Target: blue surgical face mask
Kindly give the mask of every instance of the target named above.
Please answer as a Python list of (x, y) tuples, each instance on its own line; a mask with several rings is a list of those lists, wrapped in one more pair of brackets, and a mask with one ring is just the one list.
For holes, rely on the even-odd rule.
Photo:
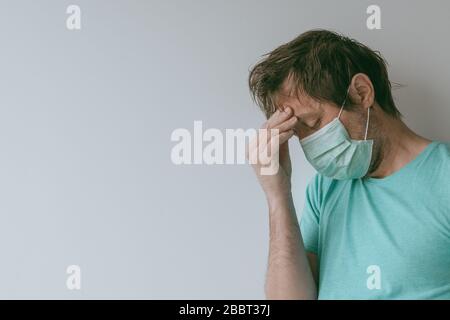
[(367, 134), (369, 122), (370, 108), (368, 108), (365, 135), (364, 140), (355, 140), (351, 139), (347, 131), (342, 123), (339, 119), (347, 98), (347, 95), (337, 117), (318, 131), (300, 140), (301, 145), (307, 159), (318, 172), (324, 176), (340, 180), (361, 178), (367, 174), (370, 164), (372, 156), (373, 140), (367, 140)]

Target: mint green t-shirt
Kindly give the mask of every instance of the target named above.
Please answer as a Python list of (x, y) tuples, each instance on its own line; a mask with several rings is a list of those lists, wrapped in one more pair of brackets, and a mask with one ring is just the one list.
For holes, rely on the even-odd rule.
[(433, 141), (414, 159), (393, 174), (382, 179), (370, 178), (347, 180), (334, 180), (317, 174), (307, 187), (305, 206), (301, 220), (301, 230), (306, 251), (317, 254), (319, 261), (319, 299), (450, 299), (450, 143)]

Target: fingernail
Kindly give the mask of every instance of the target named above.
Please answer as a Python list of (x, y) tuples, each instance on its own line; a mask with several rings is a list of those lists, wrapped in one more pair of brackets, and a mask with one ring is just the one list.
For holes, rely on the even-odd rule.
[(285, 107), (284, 110), (285, 113), (289, 114), (291, 112), (291, 108), (289, 107)]

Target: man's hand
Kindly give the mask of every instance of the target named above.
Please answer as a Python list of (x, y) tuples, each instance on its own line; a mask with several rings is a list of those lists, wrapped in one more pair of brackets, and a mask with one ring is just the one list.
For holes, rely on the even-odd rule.
[[(283, 111), (277, 110), (263, 125), (260, 129), (267, 130), (267, 135), (257, 135), (249, 144), (247, 151), (247, 156), (252, 165), (269, 202), (279, 198), (286, 198), (290, 195), (291, 189), (291, 173), (292, 171), (288, 145), (288, 141), (294, 134), (294, 129), (297, 124), (298, 120), (294, 115), (291, 108), (287, 107)], [(267, 162), (273, 164), (275, 160), (279, 166), (278, 170), (270, 174), (263, 174), (262, 169), (267, 166)], [(264, 158), (264, 163), (260, 160)]]

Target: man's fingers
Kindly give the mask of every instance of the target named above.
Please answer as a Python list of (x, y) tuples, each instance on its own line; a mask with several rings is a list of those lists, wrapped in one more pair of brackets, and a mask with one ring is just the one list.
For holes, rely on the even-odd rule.
[(285, 109), (284, 107), (284, 111), (277, 110), (267, 121), (266, 126), (267, 124), (267, 128), (273, 128), (284, 122), (290, 118), (291, 116), (292, 118), (293, 113), (292, 109), (290, 107), (286, 107)]
[[(275, 118), (274, 118), (272, 123), (268, 122), (267, 122), (263, 125), (261, 129), (263, 130), (267, 130), (267, 142), (270, 142), (271, 137), (285, 131), (288, 131), (292, 129), (296, 126), (298, 122), (298, 118), (291, 113), (291, 116), (283, 115), (282, 116), (283, 111), (278, 111), (277, 109), (277, 111), (279, 115), (274, 114)], [(277, 125), (273, 125), (273, 123), (278, 123)], [(280, 122), (283, 118), (284, 120), (285, 121)]]
[(294, 134), (295, 133), (293, 129), (286, 131), (279, 134), (279, 144), (281, 145), (288, 141)]
[(281, 146), (289, 140), (294, 134), (294, 130), (290, 130), (283, 132), (273, 136), (271, 136), (271, 139), (266, 144), (261, 146), (260, 152), (266, 152), (266, 154), (272, 155), (279, 152)]
[(297, 125), (298, 121), (297, 117), (293, 116), (292, 117), (280, 124), (276, 127), (273, 129), (279, 129), (280, 134), (282, 132), (288, 131), (292, 129)]
[[(247, 147), (246, 154), (247, 152), (247, 158), (251, 164), (255, 164), (260, 162), (262, 155), (264, 158), (269, 157), (269, 158), (279, 152), (280, 146), (287, 142), (294, 134), (294, 130), (288, 129), (287, 131), (281, 132), (277, 129), (266, 129), (265, 131), (261, 130), (256, 137), (251, 140)], [(286, 127), (289, 125), (289, 121), (285, 121), (287, 122)]]

